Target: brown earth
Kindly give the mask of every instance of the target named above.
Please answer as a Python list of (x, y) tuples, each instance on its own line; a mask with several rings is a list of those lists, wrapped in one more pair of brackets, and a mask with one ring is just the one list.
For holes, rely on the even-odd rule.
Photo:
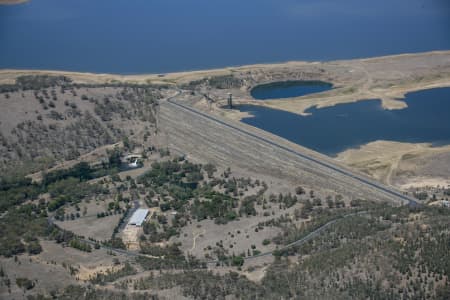
[(407, 189), (412, 187), (439, 186), (443, 187), (450, 184), (450, 146), (433, 147), (429, 144), (416, 144), (387, 141), (377, 141), (361, 146), (360, 148), (347, 150), (339, 154), (336, 159), (337, 160), (348, 165), (353, 168), (365, 173), (376, 179), (389, 185), (393, 185), (403, 189)]

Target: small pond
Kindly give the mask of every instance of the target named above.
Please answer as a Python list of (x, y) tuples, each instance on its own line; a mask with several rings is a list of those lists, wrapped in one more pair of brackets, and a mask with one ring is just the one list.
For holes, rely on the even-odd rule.
[(259, 85), (253, 88), (250, 93), (252, 97), (258, 100), (280, 99), (285, 98), (297, 97), (315, 93), (322, 92), (333, 89), (333, 84), (321, 81), (285, 81), (283, 82), (277, 82), (266, 84)]

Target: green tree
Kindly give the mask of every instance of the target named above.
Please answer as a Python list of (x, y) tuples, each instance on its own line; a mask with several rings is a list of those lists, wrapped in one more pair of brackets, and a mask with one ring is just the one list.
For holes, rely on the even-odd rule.
[(232, 256), (231, 264), (234, 266), (240, 267), (241, 266), (244, 264), (244, 258), (241, 256), (234, 256), (233, 258)]
[(34, 255), (38, 254), (42, 252), (42, 248), (38, 241), (31, 241), (27, 246), (27, 252), (32, 255)]
[(299, 186), (295, 189), (296, 194), (299, 195), (305, 194), (305, 189), (304, 191), (303, 187)]

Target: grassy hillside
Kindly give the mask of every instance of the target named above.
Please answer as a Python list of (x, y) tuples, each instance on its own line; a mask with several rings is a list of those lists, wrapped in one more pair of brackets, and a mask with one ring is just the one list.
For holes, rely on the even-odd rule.
[(156, 125), (156, 114), (157, 100), (162, 97), (160, 88), (151, 86), (115, 85), (88, 85), (84, 86), (72, 84), (71, 80), (63, 76), (30, 75), (18, 77), (15, 85), (6, 85), (0, 86), (0, 104), (3, 108), (0, 112), (0, 169), (13, 166), (42, 162), (51, 162), (55, 160), (70, 160), (104, 145), (111, 144), (124, 140), (129, 141), (137, 141), (141, 144), (145, 144), (149, 136), (155, 133)]
[[(355, 195), (341, 195), (337, 191), (317, 184), (313, 186), (303, 185), (301, 177), (295, 186), (259, 173), (248, 173), (173, 153), (159, 144), (158, 101), (170, 94), (170, 90), (162, 86), (113, 84), (93, 85), (77, 85), (64, 76), (22, 76), (13, 84), (0, 87), (0, 229), (0, 298), (11, 299), (314, 299), (449, 299), (450, 251), (450, 209), (435, 206), (393, 207), (376, 199), (361, 200)], [(140, 228), (126, 224), (136, 206), (149, 209), (149, 215)], [(130, 169), (123, 159), (131, 152), (139, 154), (138, 167)], [(229, 77), (218, 77), (214, 83), (225, 88), (241, 84)], [(317, 233), (305, 242), (294, 244), (312, 233)], [(40, 169), (40, 174), (29, 174)]]

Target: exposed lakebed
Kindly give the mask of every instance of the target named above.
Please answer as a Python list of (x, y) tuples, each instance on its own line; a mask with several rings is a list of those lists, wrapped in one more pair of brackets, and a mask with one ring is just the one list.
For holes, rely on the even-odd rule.
[(415, 143), (426, 142), (437, 144), (450, 144), (450, 88), (437, 88), (409, 93), (404, 97), (408, 108), (397, 110), (387, 110), (382, 107), (380, 100), (375, 99), (346, 104), (339, 104), (332, 107), (320, 108), (311, 108), (306, 111), (309, 115), (303, 116), (288, 112), (254, 105), (243, 105), (238, 107), (239, 111), (248, 112), (254, 117), (244, 118), (242, 122), (262, 129), (319, 152), (332, 156), (349, 148), (354, 148), (376, 140), (386, 140)]

